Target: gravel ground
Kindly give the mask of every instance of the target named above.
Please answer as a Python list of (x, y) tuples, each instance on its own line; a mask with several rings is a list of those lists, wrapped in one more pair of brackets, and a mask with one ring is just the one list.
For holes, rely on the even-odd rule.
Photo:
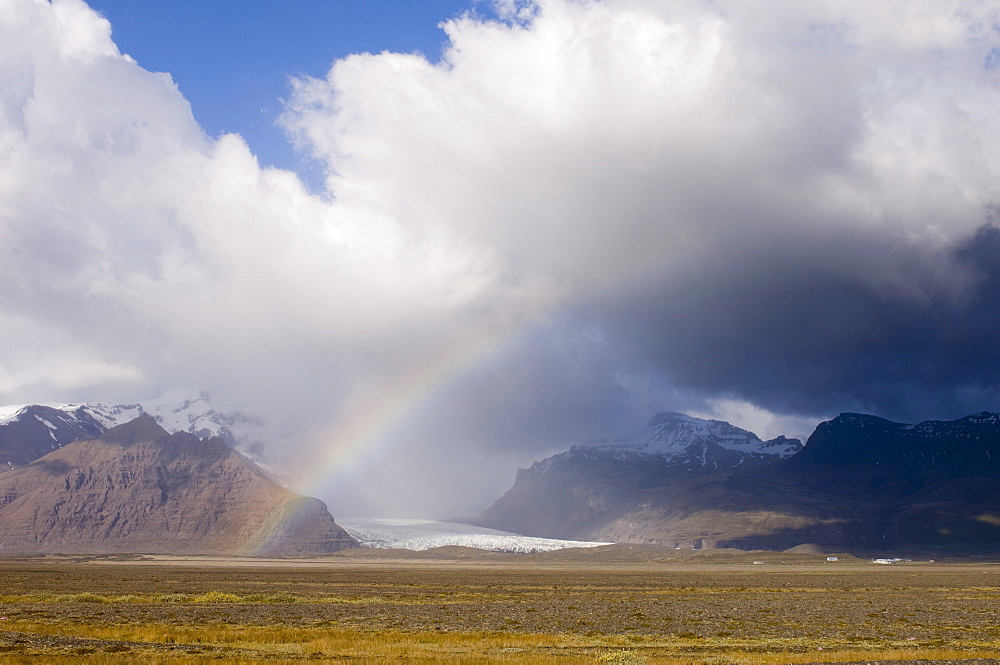
[(0, 631), (0, 656), (5, 653), (11, 653), (65, 655), (76, 655), (80, 656), (99, 653), (155, 652), (161, 655), (203, 654), (207, 656), (217, 654), (232, 656), (259, 657), (261, 652), (251, 650), (198, 644), (185, 644), (145, 642), (135, 642), (115, 640), (103, 640), (73, 637), (48, 635), (11, 631)]
[[(289, 627), (320, 630), (496, 632), (596, 637), (625, 636), (677, 644), (677, 651), (699, 657), (724, 653), (727, 642), (767, 653), (782, 648), (801, 655), (817, 649), (875, 651), (890, 649), (957, 649), (979, 647), (979, 655), (1000, 643), (1000, 567), (983, 565), (871, 567), (803, 566), (736, 566), (678, 570), (669, 567), (591, 566), (572, 565), (544, 568), (521, 566), (375, 563), (334, 566), (207, 567), (142, 564), (20, 564), (0, 562), (0, 657), (4, 653), (143, 653), (243, 655), (250, 659), (267, 659), (265, 652), (202, 644), (153, 643), (47, 636), (45, 628), (70, 636), (74, 626), (123, 628), (148, 625), (204, 628), (209, 635), (212, 627)], [(292, 593), (300, 602), (198, 603), (192, 597), (214, 591), (233, 594)], [(71, 594), (99, 594), (104, 599), (133, 593), (135, 599), (109, 602), (68, 602)], [(1000, 659), (936, 662), (940, 664), (1000, 665)]]

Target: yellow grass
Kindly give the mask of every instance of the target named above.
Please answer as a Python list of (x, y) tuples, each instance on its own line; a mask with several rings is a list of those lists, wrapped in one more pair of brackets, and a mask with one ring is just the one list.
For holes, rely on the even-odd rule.
[(870, 649), (841, 642), (818, 647), (815, 640), (800, 638), (751, 640), (717, 639), (685, 639), (639, 636), (604, 636), (529, 634), (492, 632), (396, 631), (367, 631), (350, 629), (215, 625), (196, 626), (142, 625), (95, 626), (82, 623), (5, 622), (4, 629), (18, 632), (133, 643), (128, 653), (77, 653), (67, 660), (58, 654), (48, 654), (41, 660), (26, 659), (24, 655), (0, 654), (1, 663), (39, 662), (136, 663), (171, 663), (204, 662), (204, 657), (192, 659), (183, 652), (166, 656), (143, 653), (145, 645), (179, 644), (189, 651), (204, 648), (247, 649), (258, 653), (245, 656), (211, 653), (212, 663), (299, 662), (307, 658), (310, 662), (423, 663), (427, 665), (537, 663), (541, 665), (574, 662), (618, 663), (622, 665), (768, 665), (881, 660), (997, 658), (1000, 646), (996, 641), (980, 640), (969, 643), (961, 649), (888, 643)]

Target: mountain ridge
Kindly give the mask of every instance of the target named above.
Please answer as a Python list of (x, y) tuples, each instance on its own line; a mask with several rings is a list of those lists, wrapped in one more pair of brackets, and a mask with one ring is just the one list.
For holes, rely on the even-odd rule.
[[(262, 457), (264, 434), (264, 422), (235, 411), (221, 412), (212, 405), (207, 392), (194, 388), (169, 391), (160, 397), (140, 403), (120, 402), (56, 403), (0, 406), (0, 473), (26, 464), (50, 450), (85, 436), (95, 436), (145, 414), (150, 415), (169, 432), (186, 432), (201, 437), (220, 437), (229, 445), (275, 476)], [(42, 429), (34, 423), (39, 420), (38, 413), (42, 413), (49, 430)]]

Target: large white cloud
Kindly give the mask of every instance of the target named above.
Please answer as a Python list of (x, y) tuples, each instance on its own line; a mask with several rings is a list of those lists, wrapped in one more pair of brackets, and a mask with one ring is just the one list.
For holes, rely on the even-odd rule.
[(963, 3), (945, 12), (934, 3), (888, 3), (875, 9), (828, 3), (743, 3), (580, 1), (545, 0), (528, 23), (485, 22), (470, 15), (446, 24), (451, 46), (438, 66), (405, 54), (358, 55), (336, 63), (326, 80), (300, 80), (286, 121), (329, 167), (329, 188), (346, 199), (361, 200), (411, 224), (436, 228), (498, 248), (513, 268), (586, 284), (624, 278), (640, 267), (657, 269), (712, 246), (719, 234), (773, 231), (804, 224), (819, 228), (863, 227), (918, 239), (963, 237), (982, 222), (983, 207), (997, 199), (998, 130), (991, 111), (997, 104), (998, 76), (981, 65), (997, 39), (994, 3)]
[[(488, 252), (472, 251), (364, 208), (335, 204), (308, 194), (294, 174), (261, 168), (240, 137), (205, 138), (169, 75), (148, 73), (113, 46), (108, 23), (78, 1), (7, 3), (3, 25), (4, 108), (3, 127), (3, 238), (6, 315), (25, 316), (65, 328), (95, 356), (129, 362), (155, 382), (165, 365), (191, 372), (193, 364), (217, 362), (229, 372), (233, 363), (267, 365), (268, 356), (306, 345), (334, 348), (402, 334), (409, 319), (461, 308), (488, 288), (492, 268)], [(7, 339), (6, 348), (51, 347), (53, 342), (28, 330), (20, 339)], [(349, 358), (363, 349), (339, 352)], [(44, 390), (44, 376), (34, 376)]]
[[(396, 427), (373, 427), (391, 464), (361, 466), (388, 505), (455, 513), (489, 499), (506, 481), (491, 465), (527, 460), (554, 447), (613, 432), (658, 405), (745, 419), (775, 429), (848, 407), (898, 408), (887, 395), (904, 393), (927, 409), (963, 408), (995, 394), (997, 361), (974, 364), (937, 347), (982, 348), (995, 320), (988, 292), (992, 235), (976, 232), (1000, 199), (1000, 33), (996, 2), (801, 3), (622, 0), (498, 1), (499, 21), (471, 13), (444, 24), (449, 45), (440, 64), (405, 53), (358, 54), (336, 62), (325, 79), (295, 80), (283, 122), (299, 145), (327, 166), (327, 192), (309, 194), (294, 174), (261, 167), (239, 136), (206, 137), (168, 74), (150, 73), (115, 48), (108, 23), (78, 0), (4, 0), (0, 17), (0, 400), (13, 402), (129, 396), (195, 382), (286, 425), (304, 419), (323, 435), (294, 449), (302, 460), (325, 460), (323, 448), (361, 445), (342, 426), (399, 399)], [(425, 487), (446, 485), (426, 461), (440, 454), (471, 461), (453, 490), (426, 497)], [(888, 366), (884, 377), (862, 367)], [(289, 439), (309, 441), (293, 427)]]

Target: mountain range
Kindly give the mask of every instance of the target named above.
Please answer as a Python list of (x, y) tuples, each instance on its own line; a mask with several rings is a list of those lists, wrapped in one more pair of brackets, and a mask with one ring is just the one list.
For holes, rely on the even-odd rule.
[(660, 544), (680, 548), (724, 547), (781, 550), (812, 543), (825, 549), (863, 553), (920, 548), (997, 549), (1000, 545), (1000, 415), (984, 412), (953, 421), (929, 421), (910, 426), (863, 414), (845, 414), (819, 425), (806, 444), (783, 438), (765, 442), (750, 433), (718, 421), (706, 421), (674, 412), (657, 415), (638, 438), (621, 443), (577, 446), (519, 471), (513, 487), (472, 522), (483, 526), (532, 535), (585, 540)]
[[(470, 523), (525, 536), (586, 541), (654, 544), (684, 549), (727, 548), (782, 550), (808, 544), (827, 550), (860, 554), (899, 551), (1000, 552), (1000, 414), (984, 412), (956, 420), (903, 424), (864, 414), (843, 414), (818, 426), (805, 444), (782, 436), (768, 441), (728, 423), (669, 412), (656, 415), (639, 435), (629, 440), (577, 445), (519, 471), (513, 487)], [(273, 481), (248, 452), (263, 439), (261, 421), (213, 408), (205, 394), (191, 391), (140, 404), (59, 404), (0, 407), (0, 553), (125, 552), (312, 555), (358, 545), (337, 523), (321, 501), (296, 495)]]

